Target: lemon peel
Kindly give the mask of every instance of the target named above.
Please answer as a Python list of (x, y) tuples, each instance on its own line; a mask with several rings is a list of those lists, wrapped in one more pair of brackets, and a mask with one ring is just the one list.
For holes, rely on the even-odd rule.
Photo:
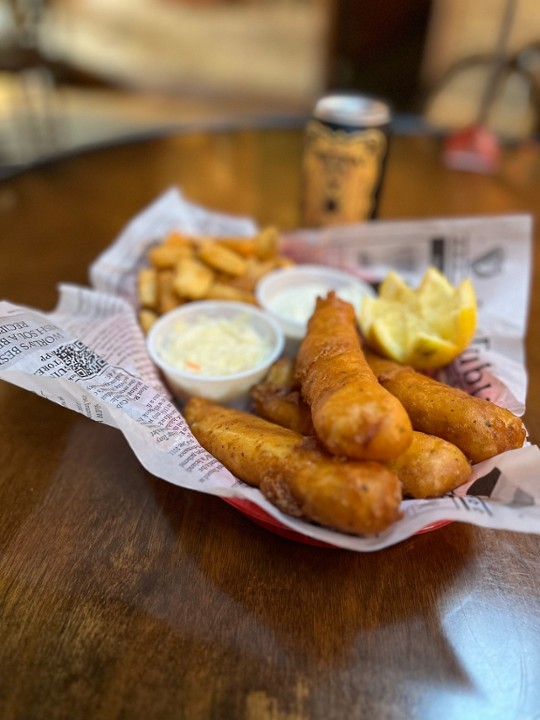
[(377, 298), (364, 298), (359, 313), (359, 326), (367, 344), (384, 356), (420, 370), (439, 368), (451, 362), (468, 346), (474, 335), (477, 324), (477, 302), (471, 279), (465, 279), (456, 287), (434, 267), (430, 267), (425, 273), (418, 287), (413, 290), (397, 272), (390, 272), (381, 283)]

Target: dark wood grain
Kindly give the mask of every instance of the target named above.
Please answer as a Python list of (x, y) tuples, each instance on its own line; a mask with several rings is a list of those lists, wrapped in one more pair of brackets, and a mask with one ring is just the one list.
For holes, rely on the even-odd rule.
[[(267, 532), (218, 499), (172, 486), (143, 471), (121, 434), (6, 383), (0, 383), (0, 715), (3, 720), (79, 719), (294, 720), (346, 718), (535, 718), (540, 706), (540, 537), (453, 524), (378, 553), (364, 555), (294, 543)], [(54, 307), (58, 282), (87, 283), (87, 266), (133, 215), (170, 185), (181, 185), (190, 198), (213, 208), (251, 216), (287, 229), (297, 227), (301, 133), (295, 129), (194, 134), (157, 139), (92, 152), (37, 168), (0, 184), (0, 289), (3, 298), (45, 309)], [(451, 172), (441, 167), (438, 143), (430, 138), (395, 138), (380, 213), (387, 218), (517, 212), (539, 214), (540, 174), (537, 148), (526, 146), (508, 153), (497, 177)], [(527, 420), (534, 441), (540, 441), (539, 260), (535, 250), (527, 361), (530, 377)]]

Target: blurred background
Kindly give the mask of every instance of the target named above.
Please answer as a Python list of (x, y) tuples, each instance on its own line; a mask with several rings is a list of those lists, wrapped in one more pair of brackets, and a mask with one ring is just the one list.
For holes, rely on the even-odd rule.
[(346, 89), (386, 96), (403, 122), (443, 133), (475, 121), (487, 86), (494, 77), (486, 121), (504, 142), (518, 142), (538, 132), (540, 72), (540, 2), (534, 0), (268, 0), (0, 0), (0, 166), (14, 169), (56, 154), (151, 133), (216, 124), (303, 121), (318, 97), (329, 90)]

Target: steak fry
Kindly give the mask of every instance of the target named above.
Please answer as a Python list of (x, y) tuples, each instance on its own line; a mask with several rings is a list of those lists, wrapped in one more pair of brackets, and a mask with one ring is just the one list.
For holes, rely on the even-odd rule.
[(355, 313), (351, 304), (341, 300), (331, 291), (325, 299), (318, 297), (315, 310), (309, 321), (306, 335), (300, 345), (296, 363), (296, 374), (301, 386), (302, 396), (311, 408), (312, 421), (318, 437), (331, 453), (358, 459), (385, 460), (397, 457), (406, 450), (412, 440), (411, 422), (401, 403), (380, 385), (366, 361), (360, 344)]
[(445, 385), (414, 370), (366, 351), (366, 358), (381, 384), (398, 399), (406, 409), (416, 430), (432, 434), (451, 442), (459, 448), (472, 463), (476, 463), (508, 450), (522, 447), (527, 433), (521, 419), (508, 410), (483, 399), (469, 395), (463, 390)]
[(258, 487), (265, 496), (285, 513), (304, 518), (342, 532), (358, 534), (372, 534), (383, 530), (400, 517), (401, 487), (396, 474), (383, 464), (369, 461), (352, 461), (330, 455), (320, 447), (314, 438), (306, 438), (295, 432), (245, 412), (217, 405), (209, 401), (194, 397), (189, 400), (184, 409), (184, 416), (198, 442), (235, 475), (248, 484)]

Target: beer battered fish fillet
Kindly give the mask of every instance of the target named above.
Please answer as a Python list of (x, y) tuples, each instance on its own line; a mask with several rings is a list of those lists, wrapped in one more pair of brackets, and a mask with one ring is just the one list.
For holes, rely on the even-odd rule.
[(471, 475), (471, 466), (464, 454), (457, 446), (441, 438), (414, 430), (412, 443), (406, 451), (396, 459), (387, 461), (387, 465), (396, 472), (402, 484), (403, 495), (417, 499), (439, 497), (465, 483)]
[(300, 345), (296, 362), (296, 374), (300, 384), (303, 397), (310, 407), (313, 423), (318, 437), (331, 453), (358, 459), (385, 460), (396, 457), (406, 450), (412, 440), (411, 422), (401, 403), (380, 385), (366, 361), (360, 345), (355, 312), (351, 304), (343, 301), (331, 291), (326, 298), (318, 298), (315, 310), (309, 321), (306, 335)]
[(473, 464), (508, 450), (522, 447), (526, 437), (526, 431), (521, 419), (509, 411), (486, 400), (469, 395), (463, 390), (445, 385), (414, 370), (366, 351), (366, 358), (381, 384), (398, 399), (406, 409), (416, 430), (432, 434), (447, 440), (457, 446)]
[[(396, 459), (386, 461), (387, 465), (395, 471), (402, 485), (403, 495), (415, 498), (438, 497), (458, 487), (467, 481), (471, 473), (471, 466), (462, 451), (451, 443), (435, 436), (413, 430), (413, 439), (408, 449)], [(254, 410), (261, 417), (294, 430), (303, 427), (302, 435), (315, 435), (307, 404), (300, 398), (294, 378), (294, 361), (289, 358), (282, 358), (273, 365), (265, 380), (255, 386), (251, 393)]]
[(310, 408), (302, 399), (299, 385), (295, 377), (295, 364), (291, 358), (285, 357), (279, 359), (273, 364), (264, 380), (253, 387), (250, 393), (254, 412), (261, 417), (306, 436), (315, 435)]
[(371, 534), (384, 530), (400, 516), (401, 487), (396, 474), (386, 466), (372, 461), (359, 462), (331, 456), (318, 446), (314, 438), (308, 438), (245, 412), (220, 406), (206, 400), (191, 397), (184, 409), (184, 416), (198, 442), (241, 480), (260, 489), (265, 496), (285, 513), (311, 520), (323, 525), (346, 533)]

